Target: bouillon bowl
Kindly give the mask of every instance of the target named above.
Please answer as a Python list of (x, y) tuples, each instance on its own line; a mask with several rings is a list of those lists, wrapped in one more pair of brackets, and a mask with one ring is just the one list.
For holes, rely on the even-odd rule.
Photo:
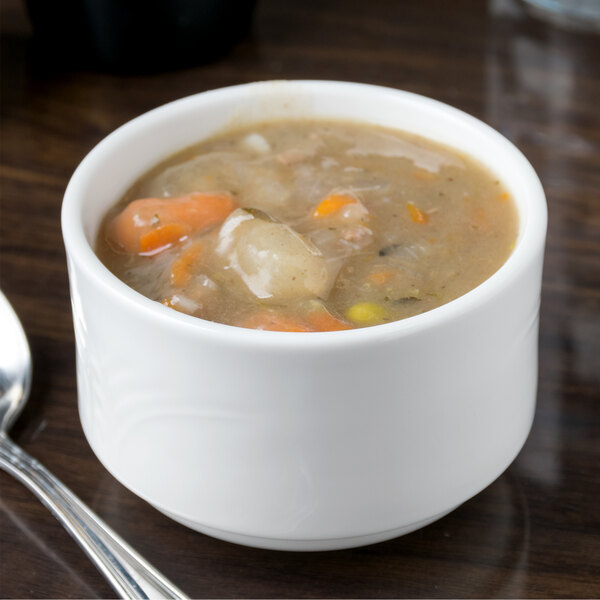
[[(442, 517), (494, 481), (510, 464), (524, 444), (532, 423), (536, 397), (539, 300), (547, 215), (544, 193), (532, 166), (514, 145), (481, 121), (447, 105), (408, 92), (361, 84), (321, 81), (273, 81), (248, 84), (201, 93), (152, 110), (117, 129), (93, 149), (77, 168), (65, 193), (61, 220), (68, 261), (76, 342), (79, 409), (84, 432), (98, 459), (122, 484), (174, 520), (209, 535), (247, 545), (285, 550), (323, 550), (358, 546), (402, 535)], [(226, 128), (273, 118), (336, 118), (383, 125), (424, 136), (475, 157), (497, 175), (513, 196), (519, 216), (519, 235), (512, 255), (494, 275), (470, 292), (438, 308), (404, 320), (356, 330), (316, 333), (292, 333), (249, 330), (202, 320), (172, 310), (137, 293), (111, 274), (94, 253), (94, 243), (104, 214), (145, 171), (172, 154)]]

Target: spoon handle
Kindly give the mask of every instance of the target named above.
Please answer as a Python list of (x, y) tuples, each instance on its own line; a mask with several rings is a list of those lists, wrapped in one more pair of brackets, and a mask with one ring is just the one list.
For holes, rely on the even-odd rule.
[(185, 594), (171, 583), (157, 570), (145, 560), (40, 463), (15, 444), (4, 434), (0, 434), (0, 467), (13, 475), (28, 487), (50, 510), (82, 548), (121, 597), (142, 599), (153, 598), (186, 599)]

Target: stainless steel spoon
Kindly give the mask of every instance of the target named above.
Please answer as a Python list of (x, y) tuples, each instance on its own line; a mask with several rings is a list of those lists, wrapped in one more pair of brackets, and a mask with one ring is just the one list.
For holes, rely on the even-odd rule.
[(21, 449), (9, 439), (8, 432), (26, 403), (29, 394), (32, 370), (30, 350), (19, 319), (4, 295), (0, 291), (0, 467), (24, 483), (50, 510), (82, 548), (120, 596), (124, 598), (187, 598), (184, 594), (126, 543), (66, 487), (37, 461)]

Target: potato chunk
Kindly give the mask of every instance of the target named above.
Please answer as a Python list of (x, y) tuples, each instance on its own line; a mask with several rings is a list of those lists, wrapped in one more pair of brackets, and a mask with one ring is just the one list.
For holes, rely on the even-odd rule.
[(232, 269), (236, 272), (253, 295), (260, 299), (277, 303), (304, 298), (314, 297), (327, 298), (339, 266), (331, 261), (327, 261), (317, 248), (288, 226), (274, 220), (265, 213), (256, 209), (236, 209), (224, 222), (220, 231), (217, 252), (226, 261), (226, 266)]

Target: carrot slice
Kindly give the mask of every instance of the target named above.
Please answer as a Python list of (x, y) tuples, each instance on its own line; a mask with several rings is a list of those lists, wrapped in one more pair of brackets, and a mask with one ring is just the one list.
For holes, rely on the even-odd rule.
[(146, 233), (140, 236), (139, 242), (140, 254), (154, 254), (167, 248), (184, 239), (189, 235), (191, 228), (189, 225), (175, 223), (171, 223), (150, 230)]
[(407, 202), (407, 207), (411, 220), (416, 223), (424, 224), (428, 223), (429, 219), (428, 215), (422, 211), (411, 202)]
[(378, 285), (382, 285), (390, 281), (393, 277), (395, 273), (394, 271), (380, 271), (372, 273), (367, 277), (370, 281)]
[(312, 216), (316, 218), (320, 218), (331, 215), (339, 210), (344, 206), (358, 202), (355, 198), (346, 194), (332, 194), (321, 201), (313, 211)]
[(177, 287), (184, 287), (188, 282), (191, 277), (193, 267), (200, 257), (203, 249), (201, 243), (196, 243), (184, 251), (173, 263), (171, 267), (171, 272), (170, 276), (172, 284)]
[[(155, 253), (182, 239), (176, 235), (184, 231), (183, 236), (207, 229), (223, 221), (235, 208), (232, 197), (225, 193), (192, 193), (184, 196), (169, 198), (146, 198), (133, 201), (110, 222), (107, 231), (108, 240), (117, 248), (128, 253)], [(158, 232), (146, 237), (153, 231)]]
[(332, 315), (325, 310), (311, 313), (307, 317), (307, 321), (314, 331), (318, 331), (322, 332), (329, 331), (335, 331), (348, 330), (353, 328), (351, 325)]
[(238, 325), (246, 328), (273, 331), (298, 332), (319, 332), (349, 330), (353, 328), (350, 324), (334, 316), (324, 308), (321, 310), (316, 310), (311, 312), (303, 318), (293, 317), (288, 315), (284, 315), (273, 310), (267, 310), (252, 314), (240, 323)]
[(253, 329), (272, 331), (297, 332), (307, 332), (312, 331), (299, 320), (271, 311), (264, 311), (252, 315), (239, 324), (242, 327)]

